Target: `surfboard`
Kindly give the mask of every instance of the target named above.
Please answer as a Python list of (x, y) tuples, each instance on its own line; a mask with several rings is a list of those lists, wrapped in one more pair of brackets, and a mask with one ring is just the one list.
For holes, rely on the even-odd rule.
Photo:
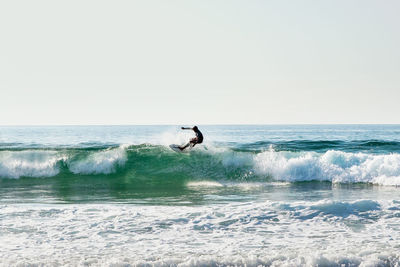
[(190, 146), (187, 148), (183, 150), (182, 151), (179, 147), (179, 145), (175, 144), (171, 144), (169, 147), (174, 151), (180, 153), (186, 153), (190, 151)]

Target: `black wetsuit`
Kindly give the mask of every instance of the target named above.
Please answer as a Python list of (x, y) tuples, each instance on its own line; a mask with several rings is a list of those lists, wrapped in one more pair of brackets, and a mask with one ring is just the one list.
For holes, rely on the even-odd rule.
[(203, 136), (201, 132), (197, 129), (198, 130), (195, 130), (196, 138), (196, 140), (197, 138), (196, 143), (199, 144), (203, 142)]

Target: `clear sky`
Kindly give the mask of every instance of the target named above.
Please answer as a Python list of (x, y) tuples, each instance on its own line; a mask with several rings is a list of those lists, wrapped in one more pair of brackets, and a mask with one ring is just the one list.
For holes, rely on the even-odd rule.
[(400, 0), (368, 0), (302, 1), (208, 0), (194, 1), (186, 0), (98, 1), (73, 0), (65, 1), (0, 1), (0, 124), (224, 124), (257, 123), (266, 124), (317, 123), (400, 123)]

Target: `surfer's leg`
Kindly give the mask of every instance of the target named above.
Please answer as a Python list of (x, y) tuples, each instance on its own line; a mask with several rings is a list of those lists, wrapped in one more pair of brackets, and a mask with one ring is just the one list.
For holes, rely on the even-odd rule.
[(192, 138), (186, 145), (182, 147), (183, 146), (178, 147), (181, 149), (179, 150), (183, 150), (189, 146), (192, 148), (193, 147), (197, 144), (197, 139), (198, 141), (197, 137), (193, 138)]
[(188, 147), (191, 143), (190, 142), (188, 143), (184, 146), (182, 147), (183, 146), (179, 146), (179, 149), (182, 150), (183, 150)]

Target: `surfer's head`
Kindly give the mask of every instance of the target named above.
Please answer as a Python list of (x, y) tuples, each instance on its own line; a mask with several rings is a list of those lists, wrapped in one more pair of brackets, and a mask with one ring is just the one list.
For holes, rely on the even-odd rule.
[(195, 125), (192, 129), (195, 131), (198, 131), (198, 127), (196, 126)]

